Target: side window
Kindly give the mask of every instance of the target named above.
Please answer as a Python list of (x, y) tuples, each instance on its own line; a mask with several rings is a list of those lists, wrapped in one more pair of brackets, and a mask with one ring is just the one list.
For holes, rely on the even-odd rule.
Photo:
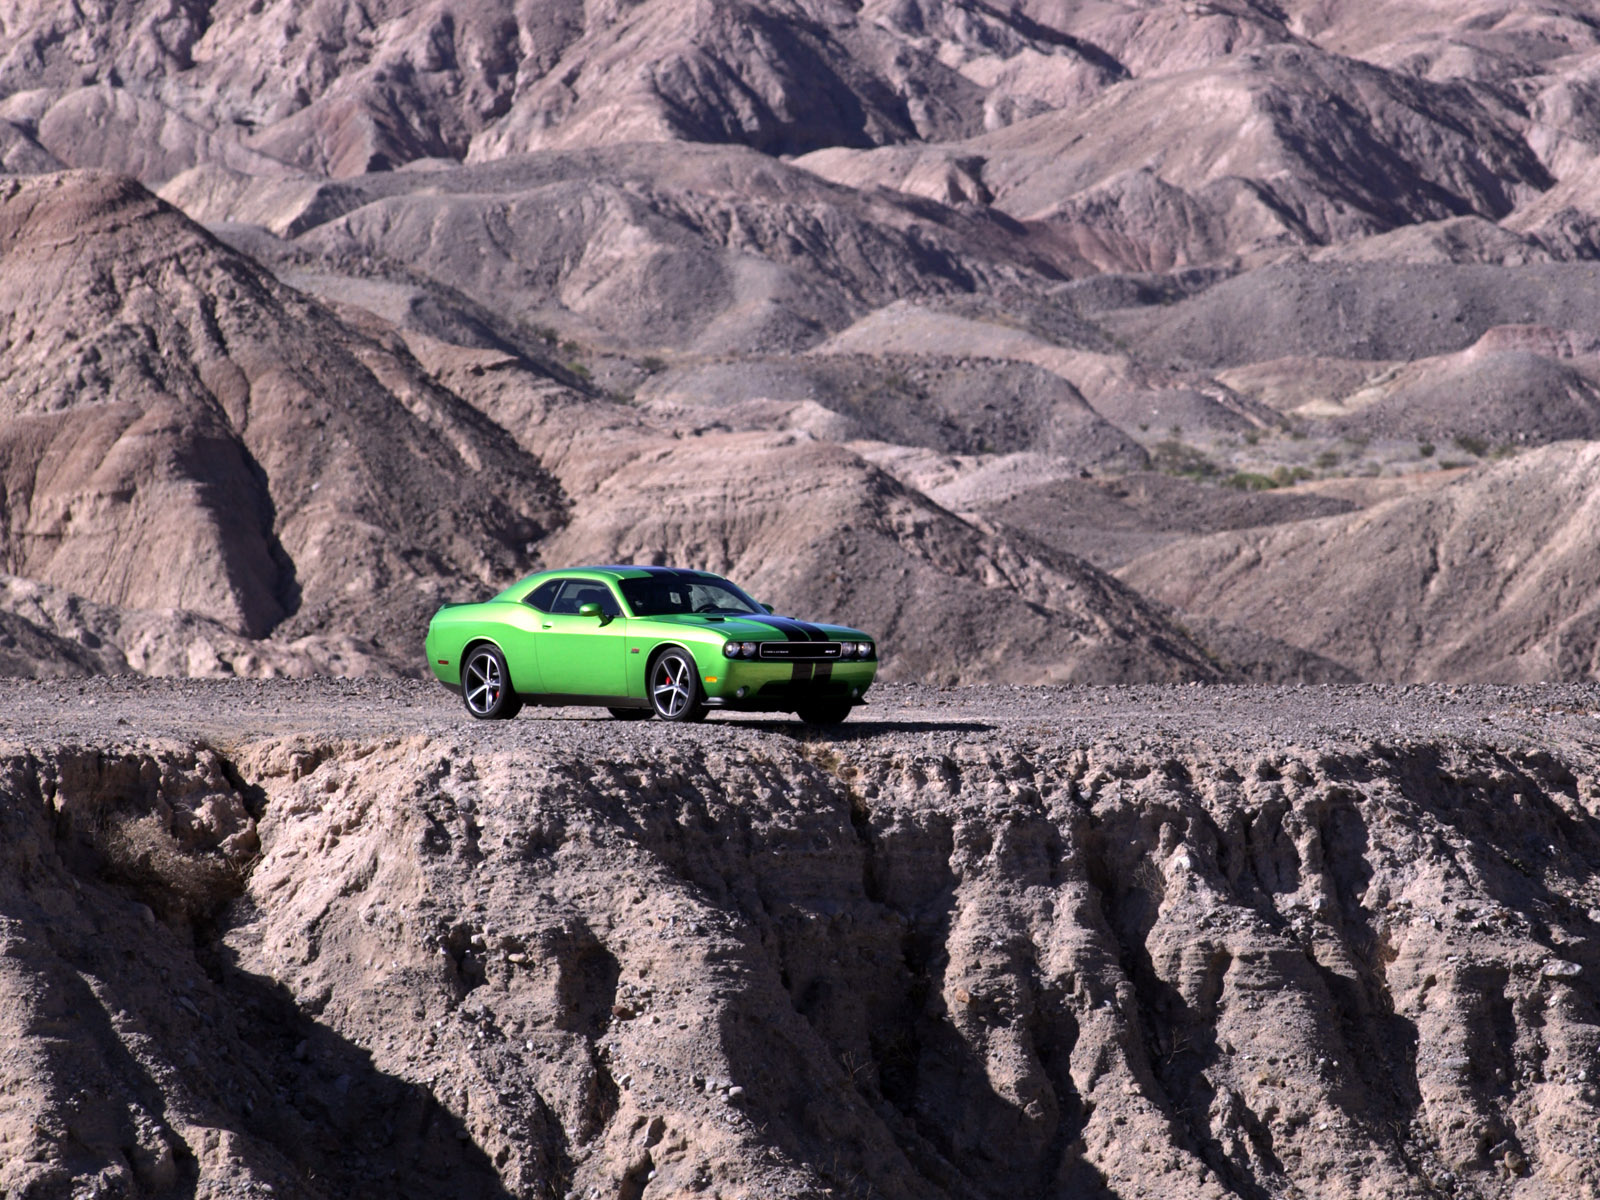
[(549, 611), (558, 614), (576, 615), (582, 605), (592, 603), (599, 604), (603, 613), (613, 617), (620, 616), (620, 610), (606, 584), (594, 580), (570, 579), (564, 582), (559, 595)]
[(542, 584), (525, 598), (525, 602), (540, 611), (548, 613), (553, 611), (552, 607), (557, 593), (563, 581), (558, 579), (548, 581)]

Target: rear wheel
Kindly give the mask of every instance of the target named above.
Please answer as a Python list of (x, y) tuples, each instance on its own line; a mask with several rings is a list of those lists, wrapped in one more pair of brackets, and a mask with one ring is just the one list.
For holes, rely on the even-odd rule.
[(673, 722), (699, 721), (705, 717), (706, 710), (701, 698), (697, 667), (687, 652), (679, 649), (669, 649), (661, 654), (652, 664), (649, 674), (649, 695), (654, 712), (662, 720)]
[(466, 657), (461, 676), (461, 693), (470, 716), (484, 720), (513, 718), (521, 708), (521, 702), (512, 688), (505, 660), (497, 648), (487, 644), (474, 647)]
[(821, 727), (837, 726), (845, 721), (850, 714), (853, 705), (843, 702), (824, 702), (805, 705), (797, 710), (797, 714), (801, 721), (809, 725)]
[(646, 708), (628, 708), (610, 707), (608, 710), (615, 719), (626, 721), (633, 721), (646, 720), (654, 716), (654, 710)]

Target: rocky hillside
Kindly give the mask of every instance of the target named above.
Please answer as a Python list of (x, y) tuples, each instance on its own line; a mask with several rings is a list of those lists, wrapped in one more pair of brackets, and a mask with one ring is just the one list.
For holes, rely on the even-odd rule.
[(669, 1196), (1574, 1197), (1595, 1192), (1600, 1058), (1600, 774), (1593, 689), (1067, 690), (1006, 693), (886, 687), (838, 740), (809, 741), (784, 722), (722, 720), (677, 730), (561, 718), (469, 729), (453, 697), (423, 685), (127, 683), (6, 685), (0, 773), (0, 947), (0, 1188), (30, 1198), (86, 1189), (121, 1195)]
[[(1480, 590), (1386, 587), (1371, 653), (1342, 645), (1361, 617), (1329, 581), (1368, 569), (1324, 544), (1253, 578), (1270, 596), (1223, 600), (1190, 583), (1214, 533), (1314, 548), (1313, 518), (1431, 492), (1465, 470), (1496, 495), (1496, 545), (1543, 521), (1542, 473), (1494, 465), (1549, 444), (1599, 439), (1600, 25), (1584, 3), (1415, 5), (1352, 0), (975, 4), (927, 0), (643, 0), (625, 5), (459, 0), (127, 1), (95, 8), (0, 0), (0, 569), (96, 617), (107, 652), (76, 637), (85, 620), (7, 606), (7, 671), (77, 671), (104, 662), (155, 672), (413, 671), (419, 622), (438, 599), (478, 596), (541, 563), (621, 556), (726, 568), (782, 606), (883, 631), (905, 678), (1048, 679), (1593, 677), (1600, 631), (1560, 614), (1560, 652), (1536, 602), (1484, 623)], [(1396, 552), (1424, 562), (1437, 529), (1386, 512)], [(1498, 558), (1482, 588), (1504, 593), (1517, 570)], [(1170, 550), (1114, 581), (1103, 570)]]
[[(1600, 450), (1590, 444), (1552, 446), (1425, 493), (1394, 498), (1357, 513), (1323, 518), (1271, 530), (1220, 534), (1153, 551), (1122, 568), (1119, 575), (1151, 596), (1186, 610), (1277, 633), (1346, 664), (1365, 678), (1515, 680), (1594, 677), (1600, 668), (1595, 656), (1597, 535), (1596, 492)], [(1295, 594), (1321, 597), (1314, 607), (1289, 610), (1281, 598)]]
[(469, 405), (435, 385), (403, 354), (340, 323), (125, 178), (69, 173), (0, 182), (0, 459), (5, 517), (0, 549), (8, 569), (110, 606), (188, 610), (244, 635), (360, 632), (381, 650), (408, 645), (440, 595), (470, 583), (482, 589), (515, 570), (526, 548), (560, 521), (560, 494), (534, 461), (508, 443)]
[[(1216, 678), (1208, 650), (1122, 585), (1068, 555), (1042, 556), (955, 518), (843, 449), (804, 437), (708, 431), (694, 421), (652, 420), (549, 361), (494, 350), (486, 356), (423, 337), (412, 351), (393, 328), (360, 307), (329, 308), (289, 288), (129, 180), (101, 174), (68, 172), (9, 181), (0, 192), (0, 334), (8, 348), (0, 383), (0, 454), (9, 624), (28, 626), (7, 657), (20, 674), (76, 673), (88, 666), (188, 675), (416, 672), (415, 646), (431, 610), (445, 600), (489, 594), (543, 561), (689, 560), (726, 570), (793, 610), (855, 618), (900, 642), (900, 674), (969, 678), (1021, 657), (1031, 680)], [(1104, 425), (1066, 388), (1069, 420)], [(50, 640), (64, 638), (103, 655), (68, 654)], [(1106, 425), (1111, 445), (1138, 453)]]

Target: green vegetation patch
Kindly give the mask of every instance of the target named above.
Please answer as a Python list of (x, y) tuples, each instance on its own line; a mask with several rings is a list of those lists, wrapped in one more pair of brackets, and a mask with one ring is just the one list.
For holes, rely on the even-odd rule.
[(1233, 473), (1222, 481), (1223, 486), (1245, 491), (1261, 491), (1290, 486), (1314, 476), (1309, 469), (1299, 466), (1291, 468), (1280, 464), (1269, 474), (1242, 471)]
[(1156, 469), (1165, 473), (1197, 479), (1210, 479), (1221, 475), (1221, 468), (1198, 448), (1175, 439), (1166, 439), (1153, 446), (1152, 463)]

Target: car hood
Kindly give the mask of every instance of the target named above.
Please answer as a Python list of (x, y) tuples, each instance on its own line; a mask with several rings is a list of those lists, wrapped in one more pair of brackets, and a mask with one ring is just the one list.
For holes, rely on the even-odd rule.
[(848, 627), (811, 622), (775, 615), (728, 616), (724, 617), (696, 614), (673, 614), (639, 619), (662, 624), (697, 628), (718, 633), (729, 639), (756, 641), (767, 640), (873, 640), (867, 633)]

